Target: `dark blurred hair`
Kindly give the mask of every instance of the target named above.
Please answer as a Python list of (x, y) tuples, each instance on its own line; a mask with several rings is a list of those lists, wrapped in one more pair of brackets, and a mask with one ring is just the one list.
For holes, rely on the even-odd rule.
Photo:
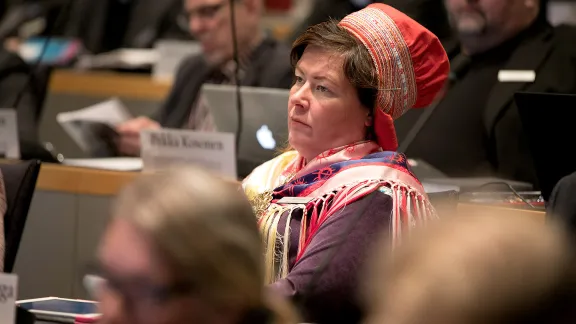
[(334, 20), (329, 21), (309, 27), (303, 34), (294, 41), (291, 52), (291, 62), (294, 68), (308, 46), (317, 46), (335, 54), (343, 56), (344, 60), (343, 71), (345, 76), (348, 80), (357, 90), (359, 99), (363, 106), (373, 112), (379, 87), (377, 74), (370, 54), (364, 45), (362, 44), (347, 31), (338, 25), (338, 21)]
[(547, 15), (548, 11), (548, 6), (549, 0), (540, 0), (540, 8), (539, 12), (538, 17), (537, 19), (541, 21), (547, 21), (548, 19)]

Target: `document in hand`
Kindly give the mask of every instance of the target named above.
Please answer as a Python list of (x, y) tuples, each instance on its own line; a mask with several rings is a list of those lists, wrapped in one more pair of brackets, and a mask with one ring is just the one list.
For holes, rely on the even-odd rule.
[(115, 151), (114, 139), (117, 135), (115, 130), (115, 126), (128, 120), (132, 117), (119, 99), (114, 98), (107, 101), (82, 109), (76, 111), (61, 113), (56, 116), (58, 122), (68, 134), (79, 146), (84, 151), (89, 153), (106, 149), (113, 156), (112, 151)]

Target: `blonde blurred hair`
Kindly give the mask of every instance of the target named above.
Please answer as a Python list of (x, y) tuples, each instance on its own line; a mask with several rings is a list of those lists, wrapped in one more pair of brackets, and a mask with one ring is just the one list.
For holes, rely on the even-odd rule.
[(139, 177), (121, 192), (113, 209), (114, 216), (128, 221), (151, 240), (159, 257), (166, 262), (176, 278), (193, 286), (198, 296), (215, 305), (225, 305), (241, 306), (248, 310), (267, 309), (274, 315), (274, 323), (295, 323), (296, 320), (291, 308), (280, 299), (265, 295), (263, 273), (263, 249), (255, 218), (251, 206), (237, 183), (226, 181), (206, 171), (195, 168), (183, 168)]
[(512, 216), (497, 217), (487, 216), (460, 216), (441, 221), (419, 230), (391, 254), (386, 243), (380, 244), (376, 260), (370, 269), (369, 284), (365, 288), (369, 312), (367, 323), (402, 324), (439, 323), (443, 324), (554, 323), (574, 323), (574, 315), (571, 310), (575, 301), (576, 284), (572, 249), (564, 232), (549, 224), (545, 225), (525, 216)]

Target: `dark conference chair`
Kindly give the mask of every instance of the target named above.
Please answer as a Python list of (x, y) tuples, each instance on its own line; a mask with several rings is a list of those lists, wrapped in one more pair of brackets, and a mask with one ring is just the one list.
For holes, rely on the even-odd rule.
[(6, 246), (4, 265), (4, 272), (9, 273), (13, 271), (14, 266), (17, 254), (26, 222), (31, 201), (34, 193), (41, 164), (40, 160), (33, 160), (18, 163), (0, 164), (0, 168), (4, 178), (7, 206), (7, 210), (4, 219), (4, 231)]

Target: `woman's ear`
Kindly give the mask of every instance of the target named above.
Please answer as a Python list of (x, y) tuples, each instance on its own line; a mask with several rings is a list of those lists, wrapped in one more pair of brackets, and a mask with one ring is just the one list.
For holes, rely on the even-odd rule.
[(365, 125), (367, 127), (372, 127), (373, 125), (373, 117), (372, 113), (368, 113), (366, 118)]

